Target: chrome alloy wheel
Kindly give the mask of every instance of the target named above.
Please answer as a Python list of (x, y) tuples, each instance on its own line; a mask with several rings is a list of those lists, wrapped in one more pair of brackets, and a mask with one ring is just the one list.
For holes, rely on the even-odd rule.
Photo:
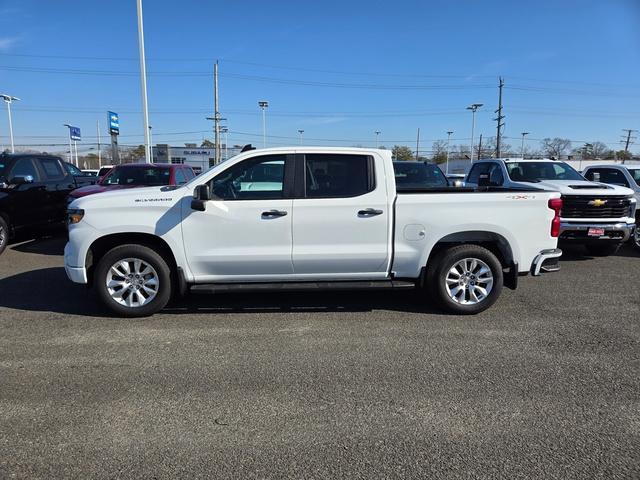
[(635, 230), (634, 231), (634, 237), (633, 239), (636, 247), (639, 248), (640, 248), (640, 226), (636, 226)]
[(127, 258), (118, 261), (108, 269), (106, 280), (106, 286), (109, 294), (113, 300), (122, 305), (133, 308), (140, 307), (147, 304), (153, 300), (158, 293), (159, 285), (159, 277), (155, 269), (145, 261), (137, 258)]
[(8, 234), (8, 231), (7, 233), (1, 224), (0, 226), (0, 246), (1, 246), (6, 242)]
[(477, 304), (485, 300), (492, 290), (494, 281), (492, 272), (488, 265), (484, 262), (476, 258), (465, 258), (455, 263), (448, 272), (445, 280), (446, 284), (446, 290), (450, 298), (455, 302), (462, 305), (472, 305)]

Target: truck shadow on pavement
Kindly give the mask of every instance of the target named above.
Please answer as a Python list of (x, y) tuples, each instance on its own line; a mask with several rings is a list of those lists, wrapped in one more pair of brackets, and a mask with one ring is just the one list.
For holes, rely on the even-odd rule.
[[(368, 291), (356, 292), (270, 293), (250, 294), (189, 295), (186, 299), (172, 301), (161, 313), (172, 315), (189, 314), (296, 312), (363, 312), (375, 310), (390, 310), (411, 313), (444, 314), (414, 292)], [(113, 317), (100, 303), (95, 294), (84, 286), (74, 284), (69, 281), (62, 267), (52, 267), (37, 270), (33, 270), (0, 279), (0, 307), (18, 310), (48, 312), (93, 317)]]

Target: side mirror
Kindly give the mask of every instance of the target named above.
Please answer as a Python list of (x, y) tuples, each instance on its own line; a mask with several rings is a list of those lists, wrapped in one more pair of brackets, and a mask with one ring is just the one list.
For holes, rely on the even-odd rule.
[(191, 209), (199, 211), (206, 211), (206, 202), (211, 199), (211, 195), (209, 187), (207, 184), (197, 185), (194, 190), (193, 197), (191, 204)]
[(592, 181), (596, 182), (600, 182), (600, 173), (598, 172), (594, 172), (593, 175), (593, 179)]
[(481, 188), (486, 188), (490, 186), (491, 186), (490, 177), (489, 173), (481, 173), (479, 176), (477, 185)]
[(11, 179), (9, 183), (12, 185), (18, 186), (20, 185), (33, 183), (34, 181), (34, 177), (30, 175), (26, 175), (24, 176), (16, 176)]

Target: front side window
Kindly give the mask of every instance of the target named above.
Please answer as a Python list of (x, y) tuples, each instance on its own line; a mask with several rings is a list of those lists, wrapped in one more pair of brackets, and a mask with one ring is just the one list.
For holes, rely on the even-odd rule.
[(640, 169), (630, 169), (629, 172), (634, 180), (639, 187), (640, 185)]
[(65, 168), (67, 172), (74, 176), (84, 176), (85, 174), (79, 169), (75, 166), (69, 163), (64, 163)]
[(393, 162), (397, 190), (407, 189), (424, 188), (439, 188), (448, 186), (446, 178), (438, 166), (421, 162)]
[(567, 164), (563, 162), (511, 162), (506, 164), (508, 173), (512, 181), (529, 182), (534, 183), (547, 180), (584, 180), (584, 178), (575, 170)]
[(139, 166), (131, 167), (123, 166), (121, 167), (116, 167), (100, 182), (103, 185), (138, 186), (161, 186), (170, 184), (170, 172), (169, 168), (162, 168), (151, 166)]
[(249, 159), (241, 162), (225, 170), (209, 182), (211, 193), (222, 200), (254, 200), (283, 198), (286, 155), (268, 155)]
[(37, 181), (38, 179), (37, 171), (33, 162), (31, 158), (19, 158), (14, 164), (11, 170), (9, 175), (10, 179), (17, 177), (24, 177), (29, 176), (33, 177), (34, 181)]
[(373, 177), (373, 166), (368, 156), (362, 155), (318, 154), (307, 154), (305, 160), (305, 176), (306, 198), (315, 198), (355, 197), (367, 193), (375, 188)]

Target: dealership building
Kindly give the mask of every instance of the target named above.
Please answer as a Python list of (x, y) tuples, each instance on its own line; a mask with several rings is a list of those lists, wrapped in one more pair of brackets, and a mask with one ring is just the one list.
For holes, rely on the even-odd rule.
[[(214, 165), (215, 153), (215, 148), (206, 148), (200, 147), (196, 144), (188, 143), (181, 147), (164, 144), (158, 144), (152, 147), (152, 159), (153, 163), (162, 163), (183, 164), (192, 167), (196, 173), (200, 173), (208, 169), (209, 167)], [(223, 161), (239, 153), (239, 147), (235, 146), (227, 149), (225, 145), (221, 144), (221, 152)]]

